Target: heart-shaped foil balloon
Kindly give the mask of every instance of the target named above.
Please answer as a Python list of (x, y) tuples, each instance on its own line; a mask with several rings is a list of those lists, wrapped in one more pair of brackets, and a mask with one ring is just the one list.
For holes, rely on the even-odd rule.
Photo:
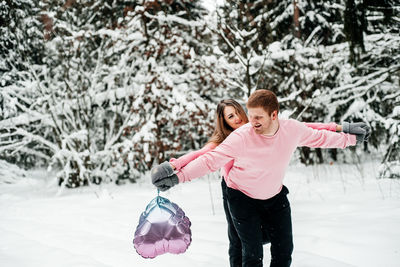
[(191, 242), (191, 232), (190, 228), (191, 224), (190, 220), (179, 206), (165, 198), (157, 196), (147, 206), (145, 211), (141, 214), (133, 242), (136, 250), (143, 258), (152, 258), (165, 253), (170, 253), (177, 254), (185, 252)]

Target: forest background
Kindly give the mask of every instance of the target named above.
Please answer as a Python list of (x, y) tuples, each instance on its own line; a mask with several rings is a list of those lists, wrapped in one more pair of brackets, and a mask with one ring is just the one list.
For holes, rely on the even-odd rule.
[(187, 0), (139, 1), (105, 0), (88, 1), (2, 0), (0, 4), (0, 159), (27, 169), (43, 167), (57, 171), (56, 179), (60, 185), (72, 188), (93, 183), (114, 182), (121, 184), (135, 181), (155, 164), (203, 146), (212, 134), (215, 106), (223, 98), (234, 98), (243, 104), (254, 90), (262, 88), (272, 90), (277, 94), (281, 107), (281, 116), (308, 122), (323, 122), (364, 121), (372, 128), (369, 142), (348, 152), (334, 149), (327, 150), (300, 148), (295, 157), (305, 164), (361, 161), (360, 154), (375, 154), (382, 162), (376, 178), (400, 178), (400, 4), (394, 0), (289, 0), (224, 1), (212, 11), (201, 1)]

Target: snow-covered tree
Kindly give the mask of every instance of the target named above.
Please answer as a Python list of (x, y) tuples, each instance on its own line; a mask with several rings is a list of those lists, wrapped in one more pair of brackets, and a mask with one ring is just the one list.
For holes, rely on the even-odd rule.
[[(342, 0), (320, 1), (263, 1), (227, 1), (220, 12), (218, 33), (221, 37), (220, 47), (236, 72), (230, 74), (230, 79), (236, 79), (238, 86), (248, 94), (257, 88), (265, 88), (274, 91), (279, 97), (282, 109), (287, 111), (291, 117), (306, 121), (313, 121), (370, 120), (366, 113), (355, 115), (351, 112), (356, 105), (362, 101), (372, 108), (378, 105), (382, 99), (375, 99), (370, 95), (372, 91), (379, 95), (381, 88), (389, 88), (392, 93), (397, 87), (397, 74), (398, 68), (393, 59), (398, 49), (396, 28), (389, 24), (398, 25), (395, 15), (397, 11), (391, 2), (379, 3), (372, 1), (346, 1)], [(371, 145), (378, 146), (374, 140), (387, 134), (388, 129), (381, 131), (372, 124), (374, 133), (371, 138)], [(305, 163), (315, 162), (308, 149), (301, 149), (302, 159)], [(355, 57), (354, 52), (355, 46), (360, 47), (360, 54), (363, 50), (365, 55), (358, 55), (361, 59), (352, 67)], [(324, 158), (319, 150), (315, 150), (319, 162)], [(374, 111), (381, 116), (392, 116), (379, 110)], [(367, 35), (365, 40), (356, 36), (374, 33), (376, 35)], [(387, 33), (385, 41), (373, 42), (384, 37), (383, 33)], [(390, 106), (395, 106), (396, 100), (392, 96)], [(354, 45), (351, 38), (357, 39), (359, 43)], [(393, 7), (391, 12), (386, 11), (388, 7)], [(353, 10), (348, 6), (353, 2)], [(357, 22), (355, 27), (353, 22)], [(354, 86), (358, 88), (354, 91)]]
[(213, 107), (223, 94), (224, 87), (223, 72), (210, 47), (211, 35), (204, 22), (205, 11), (197, 1), (137, 1), (126, 3), (122, 1), (99, 1), (83, 4), (79, 1), (52, 1), (42, 5), (41, 13), (47, 24), (46, 32), (45, 54), (42, 59), (45, 65), (37, 72), (29, 73), (33, 79), (36, 97), (30, 108), (39, 124), (33, 130), (17, 126), (12, 135), (23, 136), (18, 144), (22, 146), (30, 140), (40, 143), (42, 151), (48, 156), (47, 164), (60, 170), (58, 176), (60, 183), (72, 187), (90, 183), (128, 178), (134, 180), (137, 176), (150, 168), (153, 163), (164, 160), (178, 151), (196, 148), (205, 143), (212, 130)]
[[(0, 112), (0, 157), (20, 164), (43, 163), (60, 170), (58, 177), (61, 184), (72, 187), (94, 182), (133, 180), (155, 163), (203, 145), (211, 133), (215, 104), (222, 98), (231, 97), (243, 102), (249, 94), (258, 88), (270, 89), (278, 95), (282, 110), (291, 117), (306, 121), (367, 121), (373, 129), (369, 146), (384, 146), (386, 150), (380, 176), (398, 177), (395, 171), (399, 161), (399, 64), (398, 11), (392, 1), (353, 1), (357, 8), (362, 8), (366, 27), (362, 29), (364, 50), (355, 65), (351, 58), (351, 42), (346, 42), (345, 25), (347, 0), (312, 1), (228, 1), (214, 14), (208, 14), (197, 0), (140, 1), (104, 0), (91, 2), (75, 0), (55, 1), (18, 0), (13, 2), (3, 1), (0, 7), (1, 13)], [(323, 160), (325, 156), (318, 150), (302, 149), (301, 156), (304, 163), (311, 163)]]
[[(218, 25), (214, 32), (220, 36), (220, 48), (237, 73), (231, 75), (232, 84), (236, 86), (247, 96), (257, 88), (271, 88), (270, 82), (274, 72), (270, 70), (269, 66), (274, 60), (270, 61), (271, 49), (268, 53), (268, 46), (274, 42), (279, 42), (278, 46), (282, 49), (297, 49), (300, 42), (302, 46), (328, 45), (344, 41), (343, 26), (341, 12), (344, 8), (344, 2), (339, 0), (321, 1), (269, 1), (265, 0), (251, 1), (236, 1), (232, 0), (225, 3), (218, 12)], [(294, 67), (293, 72), (297, 71), (298, 67)]]
[(0, 4), (0, 123), (0, 158), (6, 159), (10, 162), (19, 164), (29, 167), (42, 162), (48, 160), (48, 156), (44, 153), (40, 152), (39, 144), (34, 140), (23, 139), (21, 135), (15, 129), (20, 126), (21, 131), (35, 131), (37, 128), (38, 120), (30, 106), (34, 105), (37, 94), (34, 87), (37, 79), (31, 74), (41, 69), (43, 63), (42, 58), (44, 54), (43, 45), (43, 23), (40, 13), (39, 1), (33, 0), (17, 0), (15, 1), (2, 1)]
[(267, 47), (277, 38), (277, 34), (282, 32), (276, 29), (283, 27), (290, 29), (291, 22), (284, 19), (277, 21), (274, 13), (277, 9), (275, 5), (279, 8), (281, 5), (266, 0), (250, 1), (241, 1), (231, 0), (225, 2), (217, 12), (217, 24), (209, 26), (219, 38), (219, 49), (229, 63), (232, 70), (228, 75), (231, 86), (236, 88), (235, 97), (240, 97), (247, 98), (256, 88), (263, 88), (262, 79), (265, 74), (263, 72), (263, 67), (269, 55)]
[(134, 71), (132, 77), (136, 87), (133, 97), (134, 101), (132, 109), (136, 115), (127, 128), (131, 137), (126, 140), (126, 145), (121, 148), (128, 159), (134, 159), (134, 168), (141, 170), (146, 170), (156, 161), (161, 161), (173, 155), (174, 151), (193, 149), (205, 143), (211, 132), (212, 127), (213, 109), (215, 103), (222, 95), (222, 90), (225, 86), (215, 57), (210, 54), (210, 33), (204, 22), (205, 10), (199, 6), (198, 1), (146, 1), (143, 6), (135, 8), (128, 16), (129, 24), (125, 33), (127, 38), (132, 36), (128, 43), (131, 48), (123, 55), (123, 60), (128, 61), (124, 64)]

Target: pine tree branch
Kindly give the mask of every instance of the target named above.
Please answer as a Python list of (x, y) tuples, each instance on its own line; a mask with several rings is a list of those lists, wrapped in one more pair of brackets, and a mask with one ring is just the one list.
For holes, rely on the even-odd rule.
[(236, 55), (239, 61), (242, 65), (245, 70), (247, 67), (243, 57), (238, 53), (232, 43), (228, 40), (224, 34), (221, 29), (218, 32), (220, 36), (224, 39), (225, 43), (229, 46)]
[[(362, 84), (365, 83), (369, 83), (371, 79), (375, 78), (375, 77), (383, 74), (387, 74), (396, 72), (400, 70), (400, 64), (397, 64), (381, 70), (372, 73), (359, 79), (354, 83), (332, 89), (329, 93), (332, 95), (335, 95), (342, 91), (353, 90), (353, 89), (358, 87)], [(359, 78), (360, 77), (356, 77), (352, 80)], [(367, 87), (371, 88), (371, 85)]]

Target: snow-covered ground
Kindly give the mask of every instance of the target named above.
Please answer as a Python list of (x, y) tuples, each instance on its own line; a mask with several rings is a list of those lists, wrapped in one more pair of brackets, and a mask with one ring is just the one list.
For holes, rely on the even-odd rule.
[[(156, 191), (145, 176), (136, 184), (122, 186), (106, 185), (60, 191), (51, 175), (41, 171), (27, 172), (16, 170), (2, 162), (0, 170), (0, 260), (0, 266), (12, 267), (51, 266), (91, 266), (130, 267), (134, 266), (215, 267), (228, 266), (226, 223), (221, 203), (220, 181), (214, 176), (179, 185), (162, 195), (181, 206), (192, 222), (192, 244), (184, 254), (177, 255), (165, 254), (152, 259), (143, 259), (136, 252), (132, 243), (133, 235), (140, 215), (150, 200), (156, 196)], [(385, 179), (375, 180), (378, 162), (372, 161), (359, 166), (354, 165), (290, 166), (285, 181), (290, 191), (289, 197), (291, 201), (295, 247), (292, 267), (338, 267), (351, 266), (370, 267), (383, 266), (388, 267), (400, 266), (400, 181)], [(264, 265), (269, 267), (269, 244), (264, 249)]]

